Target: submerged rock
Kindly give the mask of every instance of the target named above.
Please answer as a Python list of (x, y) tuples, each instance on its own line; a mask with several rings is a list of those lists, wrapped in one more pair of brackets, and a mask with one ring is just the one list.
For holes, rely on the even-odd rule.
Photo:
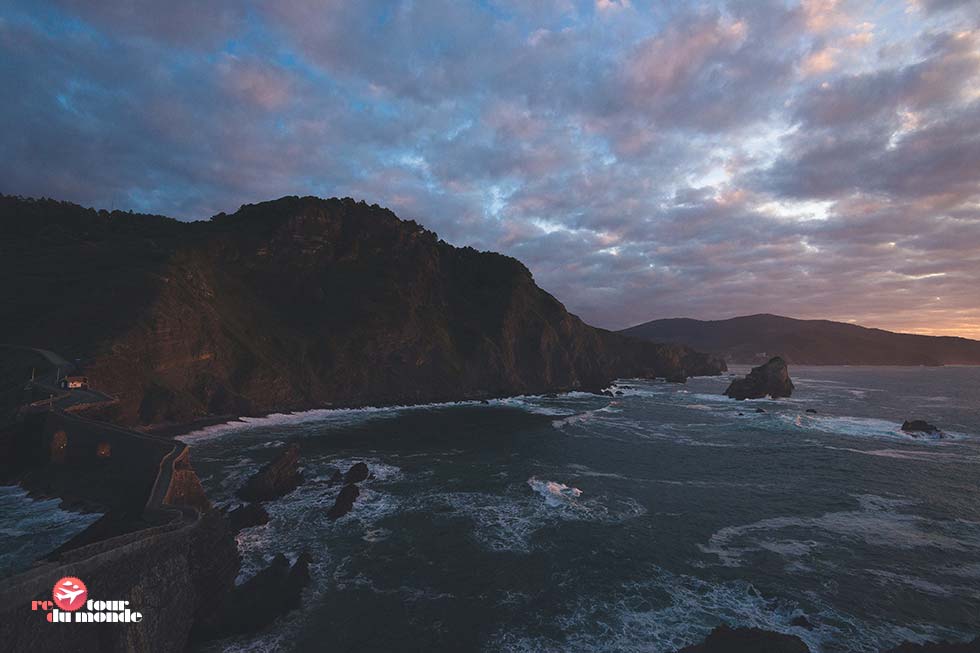
[(905, 432), (914, 435), (918, 433), (935, 434), (942, 435), (942, 431), (937, 427), (922, 420), (907, 420), (903, 422), (901, 429)]
[(808, 408), (804, 411), (807, 413), (812, 414), (816, 414), (817, 412), (816, 410), (811, 408)]
[(231, 530), (236, 534), (245, 528), (262, 525), (269, 522), (269, 515), (261, 503), (253, 502), (238, 507), (230, 511), (226, 514)]
[(359, 489), (354, 483), (343, 487), (337, 497), (334, 504), (327, 512), (327, 516), (330, 521), (334, 521), (347, 514), (352, 508), (354, 502), (360, 493)]
[(724, 394), (738, 400), (763, 398), (768, 395), (774, 399), (791, 396), (794, 386), (789, 376), (787, 365), (781, 357), (775, 357), (765, 364), (754, 368), (745, 378), (732, 381)]
[(814, 627), (812, 623), (803, 615), (799, 615), (790, 622), (792, 626), (800, 627), (811, 631)]
[(755, 628), (731, 628), (724, 624), (715, 628), (707, 637), (703, 643), (690, 646), (681, 649), (676, 653), (810, 653), (809, 647), (798, 637)]
[(299, 446), (293, 443), (281, 452), (276, 458), (247, 480), (237, 493), (240, 498), (249, 501), (263, 501), (275, 499), (289, 493), (303, 482), (303, 478), (298, 469)]

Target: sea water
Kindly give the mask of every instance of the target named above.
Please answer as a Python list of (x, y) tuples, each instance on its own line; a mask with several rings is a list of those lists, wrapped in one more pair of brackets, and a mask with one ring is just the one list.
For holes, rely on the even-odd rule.
[(29, 568), (35, 560), (50, 553), (95, 522), (103, 515), (99, 513), (82, 513), (60, 509), (61, 499), (37, 499), (30, 497), (27, 491), (18, 486), (0, 486), (0, 579), (25, 571)]
[[(299, 443), (305, 483), (291, 494), (266, 504), (272, 521), (239, 534), (243, 581), (280, 552), (293, 559), (304, 550), (313, 555), (313, 580), (301, 608), (257, 635), (218, 642), (216, 650), (501, 651), (669, 651), (700, 641), (715, 625), (754, 626), (798, 635), (815, 651), (877, 651), (905, 640), (973, 638), (980, 628), (980, 368), (791, 368), (796, 388), (791, 399), (737, 402), (722, 396), (730, 377), (694, 378), (684, 385), (637, 380), (620, 380), (620, 397), (579, 393), (427, 407), (324, 411), (270, 417), (214, 427), (187, 436), (192, 462), (215, 503), (234, 503), (234, 491), (286, 443)], [(361, 460), (372, 472), (350, 514), (333, 523), (325, 517), (339, 490), (327, 479)], [(899, 430), (903, 419), (926, 419), (946, 431), (943, 439), (915, 438)], [(792, 625), (804, 615), (813, 629)]]

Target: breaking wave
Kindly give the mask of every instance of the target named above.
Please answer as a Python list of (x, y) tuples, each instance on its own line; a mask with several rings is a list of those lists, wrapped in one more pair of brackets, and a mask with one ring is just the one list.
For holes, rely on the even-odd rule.
[(0, 486), (0, 579), (24, 570), (37, 558), (52, 551), (82, 531), (101, 517), (102, 513), (78, 513), (60, 509), (60, 499), (31, 499), (27, 491), (18, 486)]

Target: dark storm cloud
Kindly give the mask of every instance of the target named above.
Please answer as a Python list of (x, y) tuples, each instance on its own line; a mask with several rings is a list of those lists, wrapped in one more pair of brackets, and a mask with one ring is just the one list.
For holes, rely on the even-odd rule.
[(10, 92), (0, 110), (6, 128), (0, 138), (0, 191), (198, 218), (284, 194), (350, 195), (389, 206), (404, 217), (418, 219), (451, 242), (504, 251), (523, 259), (541, 284), (590, 322), (613, 328), (666, 316), (722, 317), (762, 311), (863, 321), (879, 326), (980, 335), (980, 313), (973, 281), (980, 269), (980, 81), (980, 32), (971, 3), (929, 0), (884, 9), (871, 3), (836, 1), (663, 3), (603, 0), (354, 3), (329, 0), (178, 2), (13, 2), (0, 13), (0, 79)]

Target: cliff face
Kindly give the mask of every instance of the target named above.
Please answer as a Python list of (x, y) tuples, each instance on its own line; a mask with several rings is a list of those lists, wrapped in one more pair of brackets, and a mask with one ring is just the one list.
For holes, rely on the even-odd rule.
[(605, 386), (613, 377), (709, 374), (723, 370), (715, 361), (683, 346), (650, 344), (587, 326), (535, 284), (529, 270), (513, 258), (447, 245), (431, 232), (384, 209), (348, 200), (289, 197), (243, 208), (233, 215), (220, 214), (207, 222), (181, 223), (157, 216), (98, 212), (63, 203), (2, 197), (0, 201), (0, 223), (12, 239), (0, 246), (0, 271), (19, 282), (0, 289), (0, 341), (48, 348), (81, 360), (94, 385), (121, 400), (98, 416), (129, 424), (181, 422), (209, 415), (252, 413), (319, 406), (413, 403)]

